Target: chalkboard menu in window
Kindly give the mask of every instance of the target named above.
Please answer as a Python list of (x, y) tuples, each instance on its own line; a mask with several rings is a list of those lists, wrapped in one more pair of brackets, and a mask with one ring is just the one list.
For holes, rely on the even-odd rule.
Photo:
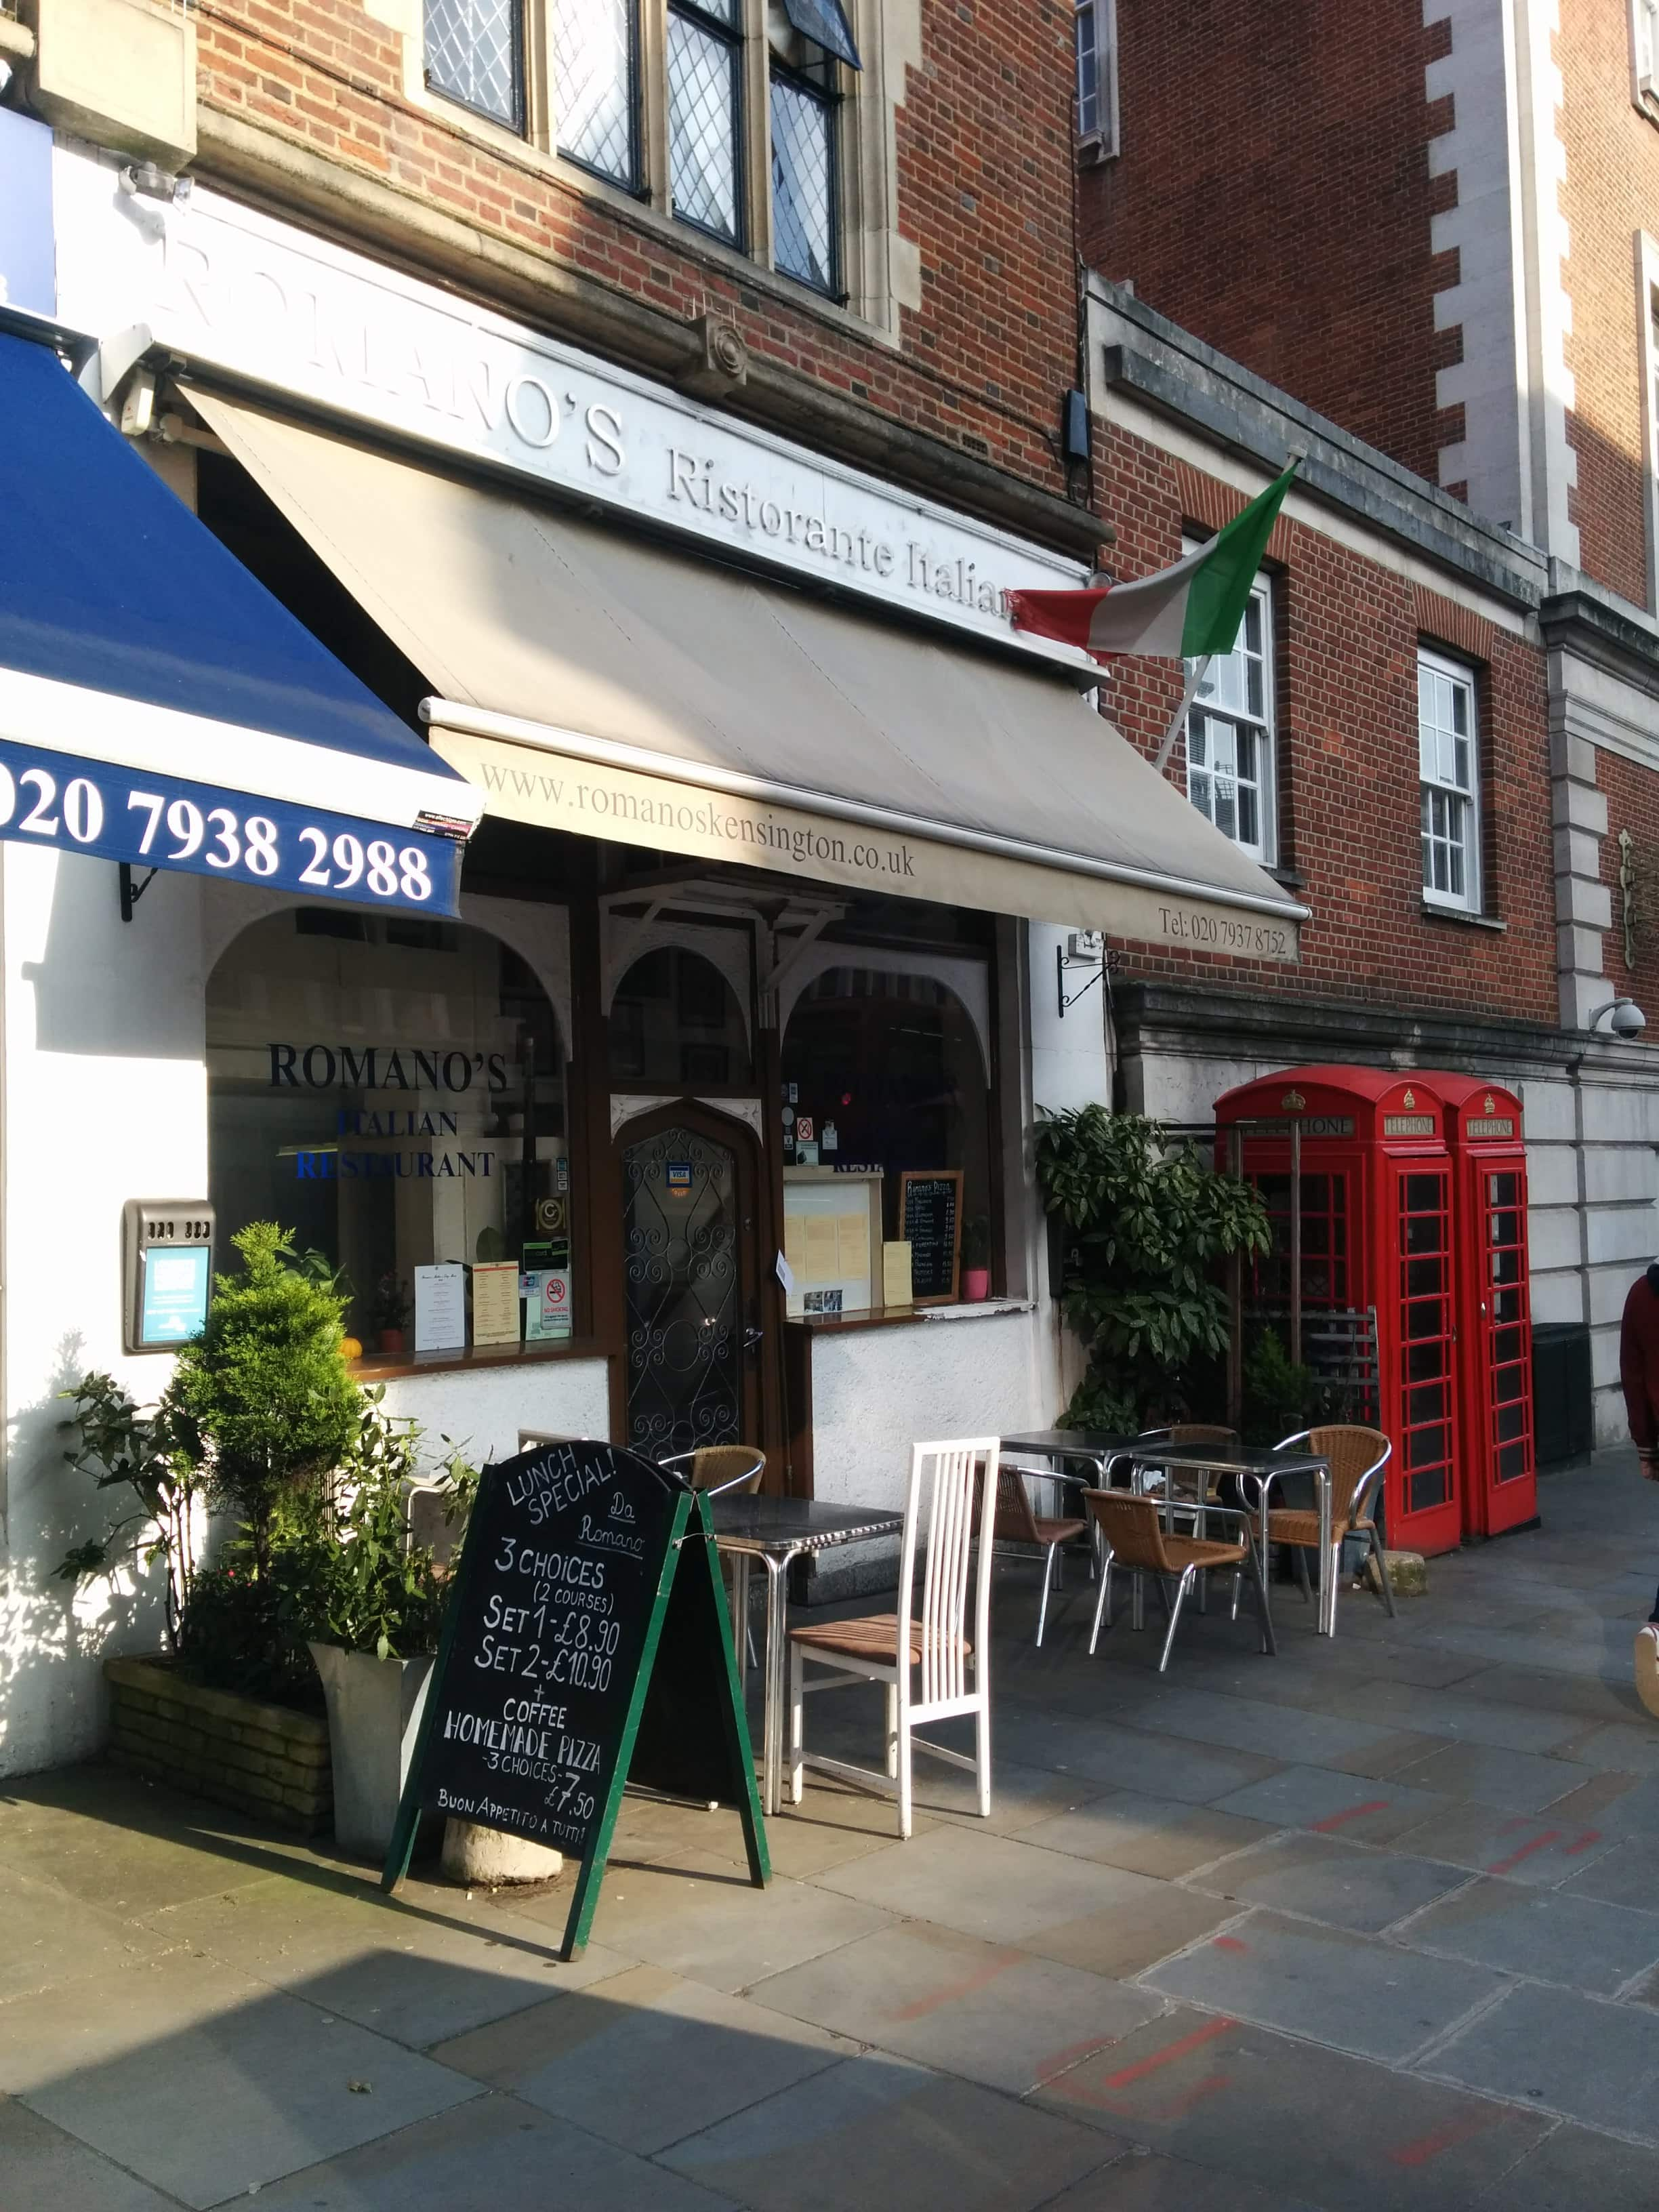
[(586, 1942), (623, 1788), (633, 1782), (702, 1802), (735, 1803), (743, 1814), (751, 1879), (763, 1885), (769, 1873), (723, 1588), (706, 1501), (678, 1476), (624, 1449), (594, 1442), (556, 1442), (484, 1470), (468, 1524), (416, 1751), (382, 1883), (393, 1889), (406, 1870), (422, 1811), (491, 1826), (580, 1859), (562, 1953), (574, 1958)]
[(923, 1173), (907, 1171), (901, 1176), (899, 1236), (911, 1243), (913, 1298), (916, 1304), (954, 1301), (958, 1292), (962, 1170), (942, 1170)]

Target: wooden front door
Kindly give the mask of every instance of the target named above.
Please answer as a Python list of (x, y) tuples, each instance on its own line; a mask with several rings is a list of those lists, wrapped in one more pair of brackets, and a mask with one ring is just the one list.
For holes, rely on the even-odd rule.
[(756, 1157), (752, 1139), (742, 1124), (682, 1101), (624, 1124), (615, 1140), (620, 1191), (625, 1358), (626, 1442), (653, 1460), (705, 1445), (761, 1440), (758, 1347), (761, 1344)]

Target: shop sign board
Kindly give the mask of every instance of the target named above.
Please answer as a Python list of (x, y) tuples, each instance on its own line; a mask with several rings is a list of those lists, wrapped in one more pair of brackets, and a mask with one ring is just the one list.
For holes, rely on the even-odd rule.
[(1081, 654), (1013, 630), (1004, 596), (1009, 589), (1076, 587), (1085, 579), (1082, 566), (811, 452), (200, 186), (179, 207), (135, 202), (118, 190), (116, 163), (76, 147), (58, 148), (55, 173), (60, 318), (99, 337), (141, 323), (186, 362), (342, 419), (404, 439), (735, 556), (1016, 647), (1039, 658), (1087, 666)]
[(418, 1740), (382, 1880), (390, 1890), (404, 1877), (422, 1810), (479, 1823), (562, 1851), (581, 1864), (565, 1929), (562, 1956), (575, 1957), (586, 1942), (624, 1786), (629, 1780), (696, 1802), (734, 1804), (742, 1814), (751, 1882), (764, 1887), (770, 1872), (708, 1498), (677, 1475), (621, 1447), (580, 1440), (543, 1445), (483, 1472), (466, 1530)]
[(56, 313), (52, 197), (52, 135), (50, 126), (9, 107), (0, 108), (0, 303), (50, 318)]

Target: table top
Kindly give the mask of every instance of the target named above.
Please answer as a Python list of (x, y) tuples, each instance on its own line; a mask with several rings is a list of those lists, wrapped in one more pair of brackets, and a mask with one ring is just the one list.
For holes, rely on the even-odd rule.
[(1133, 1436), (1106, 1432), (1060, 1429), (1051, 1429), (1002, 1437), (1000, 1443), (1003, 1452), (1025, 1452), (1057, 1457), (1074, 1456), (1093, 1460), (1133, 1453), (1140, 1448), (1142, 1440)]
[(1196, 1468), (1258, 1477), (1318, 1472), (1328, 1467), (1324, 1456), (1304, 1451), (1224, 1443), (1161, 1443), (1149, 1438), (1134, 1447), (1134, 1456), (1143, 1465)]
[(716, 1545), (722, 1548), (779, 1554), (824, 1550), (842, 1544), (901, 1534), (903, 1525), (903, 1514), (888, 1508), (835, 1505), (812, 1500), (727, 1492), (709, 1501)]

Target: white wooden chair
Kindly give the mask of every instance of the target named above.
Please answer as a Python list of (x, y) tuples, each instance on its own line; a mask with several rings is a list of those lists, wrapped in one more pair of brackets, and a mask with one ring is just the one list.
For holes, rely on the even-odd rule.
[[(975, 1773), (981, 1817), (990, 1814), (989, 1599), (999, 1480), (1000, 1440), (982, 1437), (915, 1445), (904, 1516), (899, 1587), (906, 1607), (903, 1620), (896, 1613), (803, 1626), (792, 1630), (789, 1717), (791, 1798), (800, 1803), (805, 1765), (897, 1796), (900, 1838), (912, 1834), (912, 1747)], [(886, 1756), (884, 1774), (824, 1757), (806, 1758), (804, 1748), (804, 1698), (809, 1692), (879, 1681), (886, 1688)], [(915, 1730), (966, 1713), (975, 1718), (975, 1752), (970, 1756), (933, 1743)], [(915, 1611), (915, 1556), (925, 1511), (926, 1547), (919, 1618)], [(805, 1680), (808, 1663), (828, 1670), (823, 1680)], [(966, 1620), (970, 1591), (974, 1605), (971, 1636)]]

